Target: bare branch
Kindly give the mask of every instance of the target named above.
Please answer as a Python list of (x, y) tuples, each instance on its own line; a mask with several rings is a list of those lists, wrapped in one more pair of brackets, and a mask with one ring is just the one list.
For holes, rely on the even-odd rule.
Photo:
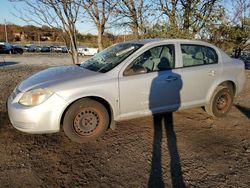
[(18, 17), (25, 21), (33, 22), (38, 25), (44, 24), (53, 27), (58, 27), (64, 29), (62, 35), (67, 37), (70, 41), (71, 54), (73, 63), (78, 63), (77, 45), (76, 30), (75, 24), (77, 20), (80, 8), (80, 0), (70, 0), (72, 1), (66, 0), (10, 0), (13, 2), (18, 2), (22, 3), (26, 5), (25, 14), (21, 10)]

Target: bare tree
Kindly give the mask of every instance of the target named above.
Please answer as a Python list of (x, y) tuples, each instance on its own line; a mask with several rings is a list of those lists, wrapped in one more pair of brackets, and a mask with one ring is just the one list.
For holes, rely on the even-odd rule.
[(70, 53), (72, 58), (72, 62), (77, 65), (78, 61), (77, 42), (77, 37), (76, 22), (79, 14), (80, 8), (80, 0), (9, 0), (13, 2), (18, 2), (25, 3), (26, 7), (24, 11), (19, 10), (20, 14), (18, 17), (27, 22), (32, 23), (39, 24), (37, 25), (45, 24), (51, 27), (57, 27), (62, 29), (63, 31), (62, 35), (70, 42)]
[(151, 0), (151, 4), (154, 5), (158, 14), (162, 19), (162, 15), (165, 15), (167, 18), (165, 22), (163, 20), (163, 25), (165, 29), (163, 35), (164, 36), (174, 38), (178, 37), (187, 38), (193, 38), (196, 34), (200, 35), (203, 31), (205, 27), (209, 24), (214, 21), (215, 18), (218, 13), (220, 8), (218, 4), (220, 0), (156, 0), (158, 1)]
[(240, 23), (240, 22), (245, 19), (243, 18), (250, 17), (250, 11), (249, 13), (250, 7), (250, 1), (248, 0), (231, 0), (231, 6), (234, 7), (235, 7), (232, 12), (229, 13), (228, 18), (231, 23), (236, 25), (243, 24), (245, 23)]
[(241, 54), (241, 51), (248, 47), (250, 44), (246, 41), (250, 41), (250, 1), (248, 0), (231, 0), (231, 7), (235, 7), (232, 12), (228, 15), (228, 22), (230, 22), (226, 25), (230, 25), (230, 29), (233, 31), (230, 31), (231, 40), (234, 39), (235, 44), (234, 48), (234, 52), (235, 52), (234, 56), (238, 58)]
[(139, 1), (131, 0), (121, 0), (121, 3), (119, 7), (120, 14), (127, 19), (122, 23), (128, 25), (132, 30), (135, 38), (140, 38), (144, 34), (145, 30), (145, 20), (147, 17), (148, 13), (152, 14), (152, 10), (155, 15), (150, 15), (151, 21), (153, 16), (157, 15), (159, 16), (159, 18), (163, 15), (167, 15), (166, 27), (169, 35), (166, 34), (164, 35), (173, 37), (179, 36), (192, 37), (203, 29), (207, 23), (209, 23), (212, 18), (213, 11), (217, 8), (215, 5), (220, 0), (159, 0), (155, 1), (153, 0), (149, 1), (137, 0)]
[(118, 0), (82, 0), (82, 5), (88, 15), (92, 20), (94, 23), (97, 29), (98, 33), (98, 46), (99, 50), (102, 50), (103, 48), (103, 37), (106, 25), (112, 13), (118, 2)]
[(169, 20), (170, 24), (170, 28), (176, 28), (177, 26), (176, 19), (176, 15), (177, 7), (179, 0), (159, 0), (159, 5), (161, 12), (167, 16)]
[(186, 31), (192, 30), (192, 31), (194, 34), (199, 32), (205, 25), (209, 20), (211, 17), (211, 15), (216, 7), (215, 4), (220, 1), (218, 0), (202, 0), (204, 1), (198, 0), (180, 0), (183, 10), (183, 20), (184, 18), (183, 25), (183, 29), (188, 30)]
[(141, 0), (136, 1), (134, 0), (121, 0), (120, 6), (118, 7), (117, 11), (120, 15), (121, 20), (122, 19), (125, 18), (125, 21), (122, 22), (121, 25), (128, 25), (132, 30), (133, 34), (136, 39), (139, 39), (145, 32), (145, 22), (146, 14), (149, 9), (149, 5), (145, 2), (147, 1)]

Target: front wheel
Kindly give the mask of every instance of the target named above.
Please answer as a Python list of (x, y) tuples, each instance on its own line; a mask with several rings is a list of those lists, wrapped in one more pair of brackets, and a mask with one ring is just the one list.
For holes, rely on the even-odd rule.
[(66, 112), (63, 121), (63, 129), (65, 133), (71, 140), (79, 143), (83, 143), (96, 140), (99, 137), (105, 132), (108, 127), (109, 123), (109, 115), (106, 108), (100, 103), (96, 101), (89, 99), (80, 99), (72, 104)]
[(218, 86), (210, 100), (209, 104), (205, 105), (205, 109), (207, 113), (213, 116), (218, 117), (222, 117), (226, 115), (230, 110), (232, 106), (233, 102), (233, 92), (231, 88), (227, 86)]

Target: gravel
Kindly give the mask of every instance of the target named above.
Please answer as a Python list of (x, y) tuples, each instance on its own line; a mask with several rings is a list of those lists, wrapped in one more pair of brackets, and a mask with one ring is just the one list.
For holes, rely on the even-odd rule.
[(118, 123), (116, 130), (108, 130), (103, 137), (94, 142), (83, 144), (72, 143), (62, 132), (54, 134), (36, 135), (25, 134), (14, 129), (9, 121), (5, 104), (8, 97), (16, 85), (28, 75), (51, 66), (64, 65), (70, 64), (70, 57), (66, 54), (26, 54), (19, 56), (11, 55), (0, 56), (0, 178), (0, 187), (165, 187), (246, 187), (250, 185), (250, 107), (250, 71), (246, 69), (247, 81), (244, 91), (237, 97), (231, 110), (226, 118), (212, 118), (199, 108), (179, 111), (173, 113), (173, 121), (164, 123), (160, 120), (167, 118), (169, 114), (160, 116), (142, 118)]

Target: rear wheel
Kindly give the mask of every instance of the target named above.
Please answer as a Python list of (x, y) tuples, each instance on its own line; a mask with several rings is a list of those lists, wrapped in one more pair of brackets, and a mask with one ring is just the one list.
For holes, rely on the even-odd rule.
[(233, 102), (233, 92), (231, 87), (227, 86), (218, 86), (210, 100), (209, 104), (205, 105), (205, 109), (207, 113), (213, 116), (218, 117), (222, 117), (226, 115), (230, 110), (232, 106)]
[(99, 137), (105, 132), (108, 127), (109, 123), (109, 115), (105, 107), (100, 103), (96, 101), (89, 99), (80, 99), (71, 105), (67, 111), (64, 117), (63, 124), (63, 128), (65, 133), (71, 140), (79, 143), (83, 143), (96, 140)]

